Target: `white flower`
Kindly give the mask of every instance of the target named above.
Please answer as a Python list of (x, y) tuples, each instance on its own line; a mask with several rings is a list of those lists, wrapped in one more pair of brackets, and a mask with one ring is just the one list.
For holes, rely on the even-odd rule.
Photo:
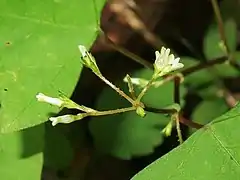
[(74, 121), (75, 120), (74, 115), (64, 115), (62, 116), (54, 117), (50, 117), (49, 120), (52, 121), (52, 126), (54, 126), (59, 123), (66, 123), (64, 124), (69, 123), (70, 123)]
[(39, 102), (45, 102), (50, 104), (53, 105), (60, 107), (63, 105), (64, 101), (58, 98), (54, 98), (47, 96), (42, 93), (38, 93), (36, 96), (36, 97)]
[(180, 58), (174, 58), (176, 57), (172, 54), (170, 54), (170, 49), (166, 49), (165, 47), (162, 47), (161, 52), (160, 54), (159, 51), (157, 51), (155, 52), (156, 58), (154, 65), (155, 70), (155, 74), (159, 75), (160, 76), (164, 75), (172, 71), (182, 68), (184, 65), (181, 63), (179, 63)]

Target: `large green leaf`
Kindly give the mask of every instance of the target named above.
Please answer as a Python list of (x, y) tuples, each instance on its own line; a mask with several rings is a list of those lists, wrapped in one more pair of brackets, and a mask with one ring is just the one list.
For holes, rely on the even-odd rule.
[[(226, 54), (221, 46), (221, 42), (222, 43), (218, 28), (217, 24), (216, 23), (212, 25), (211, 25), (204, 39), (204, 52), (208, 60), (226, 55)], [(233, 52), (236, 50), (237, 42), (237, 30), (236, 23), (232, 20), (230, 19), (224, 22), (224, 27), (226, 38), (227, 44), (229, 48), (229, 50)]]
[(8, 134), (0, 134), (0, 175), (1, 179), (8, 180), (40, 180), (42, 170), (43, 158), (43, 154), (42, 152), (44, 148), (44, 125), (42, 124), (37, 126), (20, 131)]
[[(156, 146), (162, 143), (163, 137), (161, 131), (166, 125), (170, 121), (170, 117), (166, 117), (165, 115), (151, 113), (147, 112), (146, 118), (142, 118), (135, 113), (137, 112), (129, 112), (121, 114), (102, 117), (97, 117), (91, 120), (90, 125), (90, 130), (94, 138), (94, 141), (97, 148), (102, 151), (123, 159), (129, 159), (134, 156), (146, 155), (152, 153)], [(173, 83), (171, 82), (157, 88), (151, 88), (144, 98), (143, 97), (143, 102), (150, 106), (158, 108), (162, 108), (169, 105), (173, 104)], [(119, 96), (116, 92), (109, 88), (108, 88), (103, 91), (97, 103), (97, 108), (106, 110), (111, 109), (125, 107), (129, 107), (130, 105), (126, 100)], [(137, 77), (149, 79), (153, 72), (148, 70), (142, 70), (133, 74), (133, 77)], [(122, 83), (117, 83), (126, 93), (128, 90), (127, 85)], [(181, 87), (181, 96), (182, 98), (185, 92), (183, 87)], [(140, 93), (140, 89), (136, 88), (136, 92)]]
[(166, 155), (154, 162), (135, 176), (132, 180), (157, 180), (161, 179), (170, 180), (177, 180), (181, 179), (188, 180), (206, 180), (214, 179), (221, 180), (232, 179), (237, 180), (240, 176), (240, 154), (239, 137), (240, 115), (240, 103), (237, 106), (220, 117), (211, 122), (204, 128), (196, 132), (184, 143)]
[[(0, 72), (0, 100), (1, 104), (0, 115), (0, 132), (9, 132), (33, 126), (46, 121), (50, 112), (58, 112), (58, 109), (36, 101), (35, 96), (38, 92), (42, 92), (52, 96), (57, 96), (59, 90), (70, 96), (80, 75), (82, 67), (80, 60), (80, 56), (77, 45), (81, 44), (90, 47), (96, 36), (97, 20), (104, 2), (104, 0), (74, 0), (70, 1), (64, 0), (56, 0), (52, 1), (46, 0), (24, 0), (0, 0), (0, 7)], [(98, 13), (96, 14), (95, 5), (97, 5)]]

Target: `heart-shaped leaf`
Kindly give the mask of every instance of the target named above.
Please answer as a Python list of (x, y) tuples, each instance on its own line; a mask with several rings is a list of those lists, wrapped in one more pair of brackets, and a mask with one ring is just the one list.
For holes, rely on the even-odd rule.
[(240, 118), (240, 103), (237, 106), (223, 115), (213, 121), (206, 126), (195, 133), (185, 142), (180, 146), (176, 148), (169, 153), (154, 162), (131, 179), (136, 180), (157, 180), (161, 179), (170, 180), (177, 180), (181, 179), (188, 180), (196, 180), (215, 179), (219, 180), (234, 179), (239, 179), (240, 175), (240, 171), (239, 167), (240, 157), (239, 134)]
[(80, 54), (77, 45), (82, 44), (89, 48), (95, 39), (96, 35), (97, 21), (100, 15), (100, 11), (105, 1), (103, 0), (92, 0), (86, 1), (72, 0), (71, 2), (64, 0), (56, 0), (52, 1), (46, 0), (28, 0), (24, 1), (20, 0), (6, 0), (0, 1), (0, 45), (0, 75), (1, 79), (0, 88), (0, 101), (1, 105), (0, 112), (0, 132), (10, 132), (37, 125), (47, 120), (49, 112), (54, 113), (58, 112), (58, 108), (52, 107), (45, 104), (37, 102), (35, 96), (38, 92), (42, 92), (51, 96), (57, 96), (60, 90), (68, 96), (70, 96), (79, 78), (82, 67), (80, 60)]

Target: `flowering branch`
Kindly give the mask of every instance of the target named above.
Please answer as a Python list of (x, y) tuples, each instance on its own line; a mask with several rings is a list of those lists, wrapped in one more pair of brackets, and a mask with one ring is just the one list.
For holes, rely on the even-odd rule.
[(88, 116), (99, 116), (108, 115), (126, 112), (136, 110), (136, 107), (131, 107), (116, 109), (112, 110), (100, 111), (84, 106), (79, 105), (74, 102), (66, 97), (63, 97), (55, 98), (47, 96), (42, 93), (40, 93), (36, 95), (37, 100), (41, 102), (43, 102), (63, 108), (63, 107), (71, 109), (77, 109), (83, 111), (83, 113), (79, 113), (76, 115), (66, 115), (55, 117), (50, 117), (49, 120), (52, 121), (52, 125), (54, 126), (59, 123), (63, 123), (65, 124), (70, 123), (74, 121), (80, 120)]

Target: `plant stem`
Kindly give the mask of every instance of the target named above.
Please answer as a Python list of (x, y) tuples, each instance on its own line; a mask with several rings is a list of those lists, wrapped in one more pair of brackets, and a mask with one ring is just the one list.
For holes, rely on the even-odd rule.
[(130, 111), (132, 111), (136, 110), (136, 107), (132, 107), (134, 106), (131, 107), (123, 108), (111, 110), (101, 111), (97, 111), (88, 113), (88, 116), (100, 116), (109, 115), (122, 113)]
[(235, 98), (232, 94), (232, 93), (227, 90), (228, 89), (223, 89), (223, 92), (225, 100), (228, 106), (231, 108), (235, 107), (236, 103), (237, 105), (237, 100)]
[[(174, 81), (174, 103), (176, 103), (180, 105), (180, 83), (181, 79), (179, 77), (175, 76)], [(183, 138), (182, 137), (180, 124), (179, 117), (179, 112), (176, 112), (174, 116), (175, 116), (176, 126), (178, 136), (180, 144), (184, 143), (183, 142)]]
[(180, 82), (182, 82), (184, 78), (182, 74), (180, 73), (176, 73), (176, 74), (163, 77), (165, 78), (163, 79), (162, 80), (153, 82), (153, 84), (152, 85), (156, 87), (158, 87), (174, 79), (176, 76), (180, 78)]
[(230, 50), (227, 44), (226, 36), (225, 33), (224, 26), (220, 11), (219, 6), (217, 0), (211, 0), (211, 1), (215, 15), (218, 26), (219, 31), (220, 35), (221, 38), (223, 42), (226, 49), (227, 55), (230, 56)]
[(149, 62), (145, 60), (139, 56), (135, 54), (120, 46), (119, 46), (113, 42), (112, 42), (110, 38), (104, 34), (103, 34), (105, 38), (111, 47), (122, 54), (138, 63), (142, 65), (146, 68), (151, 69), (153, 69), (153, 65)]
[(150, 107), (146, 105), (145, 106), (144, 110), (148, 111), (149, 112), (157, 113), (162, 114), (171, 114), (176, 113), (176, 109), (163, 109), (165, 108), (161, 109)]
[(134, 104), (136, 104), (134, 100), (126, 94), (120, 89), (117, 87), (103, 76), (99, 76), (99, 78), (103, 81), (109, 86), (116, 91), (119, 95), (123, 97), (127, 100), (134, 106), (136, 105)]
[(174, 81), (174, 102), (178, 104), (180, 104), (180, 85), (181, 79), (177, 76), (175, 76)]
[(150, 81), (148, 83), (142, 90), (138, 96), (136, 101), (139, 102), (140, 102), (140, 101), (147, 91), (151, 86), (153, 82), (155, 79), (153, 76)]
[(203, 127), (204, 127), (204, 125), (197, 123), (193, 121), (187, 119), (181, 115), (180, 117), (179, 115), (179, 121), (183, 124), (187, 126), (192, 128), (199, 129)]
[(180, 144), (184, 143), (183, 142), (183, 139), (180, 126), (179, 114), (177, 113), (175, 114), (176, 126), (177, 132)]
[(194, 66), (181, 71), (180, 74), (181, 72), (184, 77), (191, 74), (195, 72), (206, 68), (211, 67), (217, 64), (221, 64), (225, 62), (227, 59), (227, 57), (225, 56), (217, 58), (213, 60), (212, 60), (202, 63), (200, 63)]
[(99, 116), (110, 115), (122, 113), (130, 111), (132, 111), (136, 110), (136, 107), (132, 106), (132, 107), (123, 108), (111, 110), (101, 111), (96, 110), (94, 111), (84, 113), (80, 113), (76, 115), (75, 116), (76, 119), (79, 120), (80, 120), (86, 117), (91, 116)]
[[(161, 109), (155, 108), (145, 105), (144, 111), (145, 109), (148, 112), (150, 112), (162, 114), (171, 114), (176, 113), (176, 109)], [(185, 125), (192, 128), (199, 129), (203, 127), (204, 125), (197, 123), (187, 119), (181, 115), (179, 117), (179, 122), (180, 122)]]

